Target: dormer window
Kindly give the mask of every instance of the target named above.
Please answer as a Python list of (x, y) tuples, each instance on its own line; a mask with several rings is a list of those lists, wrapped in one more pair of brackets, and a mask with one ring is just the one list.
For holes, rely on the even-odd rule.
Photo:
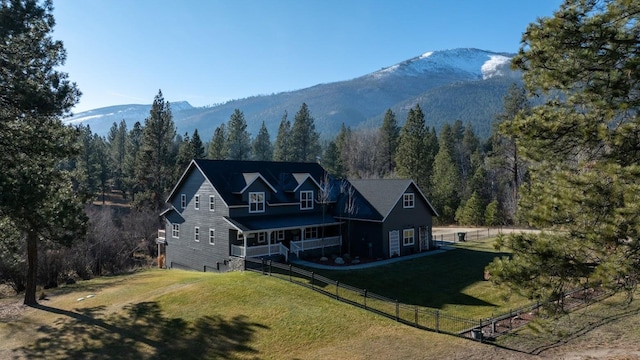
[(263, 192), (250, 192), (249, 195), (249, 213), (260, 213), (265, 211), (265, 193)]
[(200, 195), (195, 195), (194, 198), (194, 208), (195, 210), (199, 210), (200, 206)]
[(314, 200), (314, 192), (312, 191), (301, 191), (300, 194), (300, 209), (302, 210), (306, 210), (313, 209), (314, 205), (313, 198)]
[(405, 193), (403, 196), (403, 208), (414, 208), (415, 206), (415, 201), (414, 194), (412, 193)]
[(181, 194), (180, 201), (181, 210), (186, 208), (187, 201), (186, 200), (186, 194)]

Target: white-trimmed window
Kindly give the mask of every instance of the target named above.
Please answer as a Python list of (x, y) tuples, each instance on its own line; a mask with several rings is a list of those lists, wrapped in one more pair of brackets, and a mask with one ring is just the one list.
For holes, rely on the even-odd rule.
[(194, 208), (195, 210), (199, 210), (200, 208), (200, 195), (198, 194), (197, 193), (194, 197)]
[(215, 229), (211, 228), (209, 230), (209, 244), (214, 245), (215, 245)]
[(256, 234), (258, 244), (259, 243), (266, 243), (266, 233), (264, 232), (260, 232)]
[(414, 245), (414, 237), (415, 233), (413, 228), (409, 229), (403, 229), (403, 245), (405, 246), (409, 246)]
[(196, 226), (194, 228), (194, 240), (197, 242), (201, 241), (200, 240), (200, 235), (199, 228), (200, 227)]
[(181, 209), (185, 209), (186, 207), (187, 202), (186, 199), (186, 194), (181, 194), (181, 198), (180, 198), (181, 200), (180, 201)]
[(403, 196), (403, 207), (406, 208), (414, 208), (415, 204), (415, 198), (414, 193), (405, 193)]
[(283, 230), (279, 230), (275, 231), (275, 236), (277, 241), (284, 241), (285, 237), (285, 231)]
[(241, 241), (244, 240), (244, 236), (242, 232), (238, 231), (237, 234), (237, 240)]
[(209, 198), (209, 210), (211, 211), (215, 211), (215, 195), (210, 195)]
[(318, 237), (318, 228), (316, 227), (308, 227), (310, 228), (305, 228), (305, 239), (314, 239)]
[(263, 192), (250, 192), (249, 195), (249, 212), (252, 213), (257, 213), (264, 212), (265, 210), (265, 193)]
[(180, 225), (178, 224), (172, 224), (172, 237), (175, 238), (179, 238)]
[(313, 209), (314, 205), (314, 193), (311, 189), (310, 191), (301, 191), (300, 194), (300, 209), (302, 210), (306, 210)]

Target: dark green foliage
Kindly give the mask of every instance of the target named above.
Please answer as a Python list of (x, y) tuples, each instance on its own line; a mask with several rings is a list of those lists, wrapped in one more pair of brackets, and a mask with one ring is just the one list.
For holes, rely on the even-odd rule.
[(279, 126), (277, 135), (274, 146), (274, 150), (273, 157), (274, 161), (290, 161), (291, 157), (291, 151), (292, 151), (290, 135), (291, 127), (290, 121), (286, 119), (288, 117), (286, 110), (283, 115)]
[(266, 127), (264, 121), (256, 137), (253, 141), (252, 145), (253, 157), (254, 160), (267, 161), (271, 161), (273, 157), (273, 147), (271, 143), (269, 133)]
[(54, 24), (51, 1), (40, 3), (34, 0), (0, 2), (0, 150), (2, 154), (0, 178), (0, 217), (7, 218), (26, 242), (28, 267), (24, 303), (30, 305), (38, 303), (35, 298), (38, 257), (38, 243), (44, 239), (68, 245), (84, 230), (85, 217), (82, 210), (82, 204), (72, 190), (70, 174), (62, 168), (61, 163), (76, 155), (78, 151), (76, 144), (78, 134), (73, 129), (63, 126), (58, 117), (65, 115), (78, 100), (80, 93), (75, 84), (68, 82), (67, 74), (54, 69), (64, 63), (66, 55), (62, 43), (51, 38)]
[(250, 135), (247, 131), (247, 124), (243, 114), (239, 109), (235, 109), (228, 122), (227, 127), (228, 131), (226, 145), (228, 152), (228, 159), (233, 160), (250, 160), (251, 150)]
[(436, 151), (433, 144), (429, 142), (431, 138), (425, 124), (424, 116), (419, 105), (417, 105), (410, 110), (407, 119), (400, 133), (399, 142), (395, 158), (397, 166), (396, 170), (399, 176), (413, 179), (422, 189), (427, 189), (431, 178), (431, 167)]
[(320, 154), (321, 150), (319, 142), (319, 135), (315, 128), (314, 120), (308, 108), (306, 103), (303, 103), (295, 116), (293, 125), (290, 132), (291, 140), (290, 144), (292, 156), (291, 161), (306, 162), (316, 162)]
[(192, 136), (190, 145), (191, 145), (193, 155), (193, 159), (201, 159), (205, 158), (205, 152), (204, 145), (200, 137), (197, 129), (195, 129)]
[(140, 122), (136, 122), (131, 130), (127, 135), (127, 138), (125, 144), (125, 154), (123, 166), (123, 191), (131, 195), (133, 201), (135, 197), (135, 195), (140, 189), (138, 181), (136, 177), (136, 169), (139, 165), (140, 157), (139, 155), (142, 144), (143, 128)]
[(507, 131), (507, 135), (517, 135), (517, 143), (522, 155), (530, 161), (531, 184), (522, 192), (521, 216), (529, 225), (548, 230), (541, 234), (525, 234), (503, 239), (499, 244), (513, 251), (513, 258), (496, 261), (489, 267), (494, 281), (507, 284), (530, 297), (545, 301), (562, 300), (564, 292), (587, 282), (591, 285), (600, 285), (632, 295), (640, 278), (640, 192), (637, 187), (640, 177), (640, 118), (637, 113), (640, 108), (640, 74), (638, 70), (640, 55), (640, 2), (624, 0), (605, 0), (597, 1), (569, 0), (550, 18), (543, 18), (530, 25), (523, 37), (523, 45), (513, 64), (523, 70), (528, 93), (544, 92), (549, 96), (544, 104), (534, 107), (529, 115), (517, 116)]
[(340, 178), (344, 176), (344, 168), (343, 170), (341, 155), (339, 151), (335, 141), (330, 141), (324, 153), (322, 160), (322, 165), (325, 170), (335, 178)]
[(468, 200), (460, 206), (456, 212), (455, 217), (456, 221), (461, 225), (468, 225), (479, 226), (484, 224), (485, 216), (485, 207), (483, 204), (483, 200), (474, 192)]
[(210, 143), (209, 146), (207, 158), (211, 160), (223, 160), (227, 158), (228, 154), (228, 150), (226, 138), (227, 138), (225, 124), (221, 124), (220, 126), (215, 129), (214, 134)]
[(379, 159), (378, 161), (381, 175), (384, 176), (395, 171), (395, 154), (398, 146), (398, 142), (400, 134), (400, 128), (398, 124), (394, 112), (388, 109), (384, 117), (382, 125), (379, 130), (380, 136)]
[(164, 197), (177, 180), (174, 176), (175, 170), (175, 150), (173, 146), (176, 133), (175, 125), (173, 119), (170, 104), (165, 101), (160, 89), (153, 102), (149, 116), (145, 121), (143, 129), (139, 158), (136, 168), (136, 177), (140, 184), (142, 192), (136, 199), (138, 205), (148, 204), (149, 208), (160, 209), (164, 207)]
[(430, 189), (431, 199), (432, 203), (440, 215), (436, 220), (440, 223), (452, 223), (454, 219), (456, 209), (458, 208), (460, 201), (460, 193), (461, 183), (459, 171), (451, 157), (448, 147), (441, 143), (440, 149), (437, 154), (433, 165)]
[(124, 118), (119, 124), (119, 125), (114, 122), (107, 137), (108, 166), (110, 171), (110, 175), (113, 180), (113, 188), (120, 190), (124, 193), (124, 167), (126, 152), (127, 132), (127, 126)]

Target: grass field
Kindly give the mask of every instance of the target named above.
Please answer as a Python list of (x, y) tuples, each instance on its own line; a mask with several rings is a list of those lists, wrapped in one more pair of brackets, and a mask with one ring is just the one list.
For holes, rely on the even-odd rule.
[[(276, 279), (249, 272), (218, 274), (178, 271), (149, 270), (127, 276), (100, 278), (53, 290), (39, 308), (21, 308), (18, 313), (5, 316), (0, 323), (0, 358), (120, 358), (125, 359), (178, 358), (241, 358), (282, 359), (344, 358), (357, 359), (380, 358), (424, 358), (424, 354), (438, 353), (450, 358), (486, 346), (463, 339), (418, 330), (339, 302), (308, 289)], [(2, 307), (15, 306), (16, 299), (2, 299)]]
[(497, 256), (504, 256), (508, 254), (498, 252), (493, 248), (494, 238), (479, 241), (456, 243), (456, 249), (438, 254), (366, 269), (347, 271), (335, 271), (314, 269), (314, 271), (324, 276), (407, 304), (439, 309), (450, 314), (470, 319), (488, 318), (527, 305), (530, 301), (515, 294), (505, 288), (499, 288), (484, 279), (484, 268)]

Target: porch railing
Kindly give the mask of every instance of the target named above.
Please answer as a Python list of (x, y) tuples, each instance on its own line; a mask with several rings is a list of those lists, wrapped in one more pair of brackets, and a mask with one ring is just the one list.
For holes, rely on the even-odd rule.
[(245, 252), (245, 247), (236, 245), (231, 245), (231, 252), (233, 256), (244, 257), (242, 258), (251, 257), (256, 257), (274, 255), (278, 254), (285, 256), (285, 260), (288, 261), (288, 257), (289, 249), (281, 243), (276, 244), (256, 246), (247, 247)]
[(298, 256), (300, 251), (307, 250), (316, 249), (324, 247), (337, 246), (341, 246), (341, 236), (335, 236), (333, 237), (329, 237), (313, 239), (306, 239), (303, 241), (291, 241), (291, 251)]

